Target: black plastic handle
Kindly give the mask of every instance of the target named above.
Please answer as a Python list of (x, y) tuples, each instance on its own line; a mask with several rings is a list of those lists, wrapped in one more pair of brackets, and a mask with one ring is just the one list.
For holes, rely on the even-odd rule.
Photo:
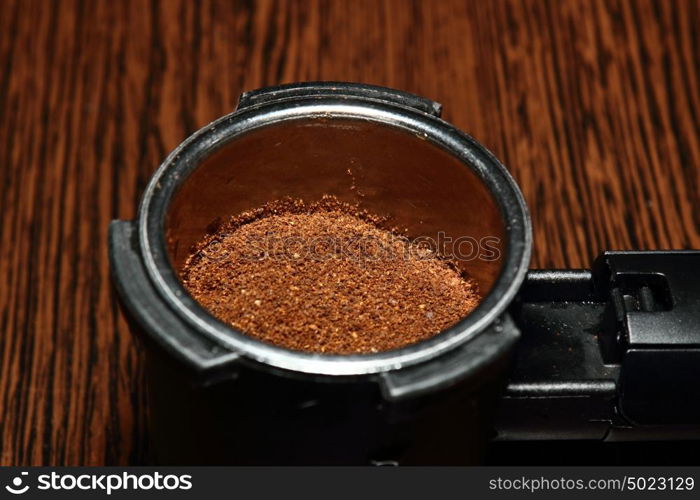
[(622, 440), (687, 439), (700, 437), (700, 281), (700, 251), (646, 251), (606, 252), (599, 257), (591, 270), (531, 270), (509, 312), (522, 332), (509, 382), (501, 400), (497, 422), (498, 438), (504, 440), (577, 439)]

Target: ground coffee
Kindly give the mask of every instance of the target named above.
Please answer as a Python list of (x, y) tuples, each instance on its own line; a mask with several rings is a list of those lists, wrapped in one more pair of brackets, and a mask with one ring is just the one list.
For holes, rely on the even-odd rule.
[(476, 307), (480, 299), (476, 282), (462, 274), (453, 264), (437, 255), (435, 251), (385, 228), (386, 221), (329, 196), (311, 205), (298, 200), (282, 200), (232, 218), (221, 225), (194, 249), (181, 272), (184, 284), (193, 297), (216, 317), (251, 336), (294, 350), (339, 354), (372, 353), (398, 348), (429, 338), (458, 321)]

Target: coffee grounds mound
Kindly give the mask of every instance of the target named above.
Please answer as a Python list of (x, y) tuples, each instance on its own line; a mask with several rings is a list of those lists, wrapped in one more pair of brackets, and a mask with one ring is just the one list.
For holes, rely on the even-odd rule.
[(460, 320), (476, 307), (480, 299), (477, 283), (433, 251), (383, 227), (385, 220), (331, 197), (325, 197), (320, 202), (307, 204), (299, 200), (281, 200), (232, 218), (224, 223), (197, 245), (183, 267), (181, 277), (188, 292), (215, 317), (249, 335), (263, 341), (294, 350), (331, 354), (375, 353), (403, 347), (429, 338)]

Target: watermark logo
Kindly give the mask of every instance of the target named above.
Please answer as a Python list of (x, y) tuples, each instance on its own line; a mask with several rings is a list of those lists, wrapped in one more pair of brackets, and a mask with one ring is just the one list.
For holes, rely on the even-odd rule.
[(148, 473), (141, 472), (131, 473), (126, 471), (107, 473), (66, 473), (61, 470), (61, 472), (52, 471), (47, 474), (39, 474), (30, 478), (28, 472), (22, 472), (10, 480), (5, 486), (6, 491), (13, 495), (23, 495), (31, 489), (33, 494), (42, 491), (71, 491), (75, 493), (90, 492), (94, 497), (101, 493), (108, 496), (118, 491), (139, 491), (158, 490), (162, 491), (183, 490), (189, 490), (193, 488), (192, 478), (191, 474), (166, 474), (156, 471)]
[[(279, 237), (270, 233), (262, 241), (248, 242), (242, 253), (234, 252), (237, 259), (254, 262), (270, 259), (278, 261), (287, 261), (299, 259), (322, 261), (340, 259), (358, 262), (400, 259), (430, 259), (438, 256), (452, 262), (469, 262), (476, 261), (491, 262), (501, 260), (502, 239), (494, 235), (477, 237), (469, 236), (453, 237), (440, 231), (435, 237), (423, 236), (413, 239), (402, 236), (383, 238), (372, 235), (351, 236), (347, 237), (319, 236), (306, 239), (297, 236)], [(214, 238), (199, 252), (200, 256), (206, 259), (219, 262), (232, 258), (231, 250), (219, 238)]]
[(25, 493), (30, 489), (28, 484), (23, 485), (23, 477), (28, 475), (28, 472), (21, 472), (20, 476), (17, 476), (12, 479), (11, 485), (6, 485), (5, 489), (9, 492), (16, 495), (20, 495)]

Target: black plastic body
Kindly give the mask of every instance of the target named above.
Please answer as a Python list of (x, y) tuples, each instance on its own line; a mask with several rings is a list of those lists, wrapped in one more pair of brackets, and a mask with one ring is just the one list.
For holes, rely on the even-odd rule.
[(502, 389), (507, 358), (483, 374), (486, 383), (474, 387), (472, 379), (442, 391), (401, 401), (389, 401), (380, 393), (378, 384), (366, 380), (349, 383), (325, 383), (278, 376), (258, 370), (241, 369), (235, 378), (226, 379), (210, 385), (201, 385), (179, 364), (164, 356), (162, 349), (148, 349), (149, 405), (154, 462), (161, 464), (306, 465), (458, 465), (481, 463), (490, 440), (496, 396)]

